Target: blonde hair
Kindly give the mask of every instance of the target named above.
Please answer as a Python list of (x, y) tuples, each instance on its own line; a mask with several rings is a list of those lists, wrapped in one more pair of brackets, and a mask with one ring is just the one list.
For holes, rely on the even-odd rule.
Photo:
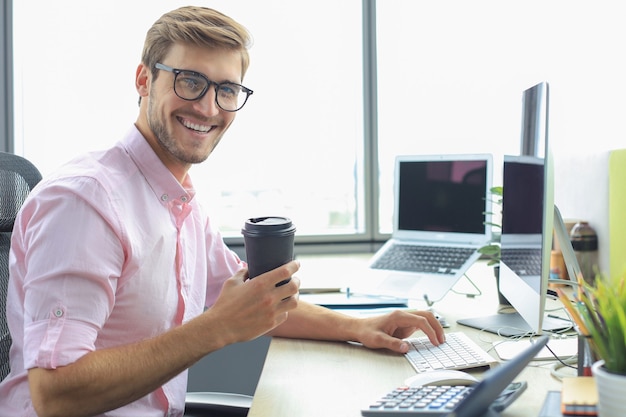
[(231, 18), (215, 10), (205, 7), (187, 6), (176, 9), (165, 14), (158, 19), (147, 32), (142, 55), (142, 63), (151, 69), (154, 78), (156, 79), (158, 72), (155, 67), (156, 63), (161, 61), (167, 54), (174, 43), (180, 43), (215, 49), (239, 52), (241, 55), (242, 73), (242, 80), (249, 66), (249, 58), (248, 49), (251, 44), (251, 37), (246, 28)]

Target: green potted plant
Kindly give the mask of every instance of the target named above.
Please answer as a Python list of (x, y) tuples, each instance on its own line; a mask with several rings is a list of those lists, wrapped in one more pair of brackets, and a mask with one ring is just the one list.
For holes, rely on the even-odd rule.
[(586, 338), (594, 361), (592, 371), (597, 385), (599, 396), (599, 413), (603, 417), (623, 416), (623, 400), (626, 396), (626, 292), (625, 283), (626, 275), (613, 279), (605, 278), (598, 274), (593, 285), (586, 282), (580, 276), (578, 280), (578, 289), (574, 291), (572, 302), (561, 289), (557, 289), (559, 297), (575, 322), (579, 333)]
[[(496, 229), (496, 233), (493, 234), (494, 237), (491, 242), (481, 247), (478, 251), (482, 254), (484, 258), (488, 259), (488, 266), (498, 266), (501, 258), (500, 245), (500, 240), (501, 224), (497, 223), (493, 221), (494, 212), (488, 212), (492, 217), (492, 222), (486, 222), (486, 224)], [(490, 189), (490, 200), (493, 205), (500, 207), (500, 215), (501, 211), (503, 190), (503, 186), (495, 186)]]
[(493, 212), (488, 212), (492, 217), (492, 221), (485, 223), (494, 229), (493, 238), (492, 240), (477, 250), (480, 252), (483, 258), (487, 259), (487, 266), (494, 266), (494, 273), (496, 280), (500, 305), (501, 304), (507, 305), (510, 304), (506, 298), (500, 293), (499, 286), (499, 268), (501, 257), (501, 248), (500, 244), (501, 228), (501, 224), (494, 221), (494, 215), (501, 215), (502, 200), (503, 194), (503, 186), (495, 186), (490, 189), (490, 200), (494, 207), (500, 207), (498, 213)]

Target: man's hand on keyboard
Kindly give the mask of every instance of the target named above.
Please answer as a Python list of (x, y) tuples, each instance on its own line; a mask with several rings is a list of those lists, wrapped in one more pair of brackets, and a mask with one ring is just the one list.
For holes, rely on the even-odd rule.
[(406, 353), (409, 348), (408, 343), (403, 340), (419, 330), (423, 332), (435, 346), (445, 342), (444, 329), (434, 315), (428, 311), (403, 311), (399, 310), (381, 316), (365, 318), (357, 321), (358, 328), (354, 329), (357, 333), (357, 340), (365, 346), (373, 349), (386, 348), (399, 353)]

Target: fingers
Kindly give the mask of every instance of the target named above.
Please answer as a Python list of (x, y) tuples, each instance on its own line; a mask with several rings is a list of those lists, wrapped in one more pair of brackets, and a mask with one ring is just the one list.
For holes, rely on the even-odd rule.
[(420, 329), (427, 335), (429, 339), (434, 345), (438, 345), (445, 342), (445, 333), (443, 327), (439, 321), (432, 312), (428, 311), (414, 311), (410, 313), (423, 318), (427, 320), (428, 325)]
[(255, 285), (271, 286), (272, 289), (276, 288), (275, 294), (282, 300), (292, 297), (297, 297), (300, 285), (299, 279), (293, 276), (299, 269), (300, 265), (299, 261), (291, 261), (275, 269), (260, 275), (254, 278)]
[(247, 288), (255, 294), (256, 301), (259, 301), (259, 308), (266, 308), (273, 309), (275, 313), (281, 315), (297, 307), (300, 283), (299, 279), (292, 275), (299, 270), (300, 265), (299, 261), (292, 261), (275, 269), (247, 280), (245, 284), (251, 286)]
[(369, 330), (371, 337), (364, 336), (365, 341), (364, 345), (374, 348), (386, 348), (399, 353), (406, 353), (409, 348), (408, 343), (404, 340), (418, 330), (423, 332), (429, 339), (433, 345), (439, 345), (445, 341), (445, 335), (442, 326), (436, 318), (431, 312), (423, 311), (412, 311), (410, 312), (398, 310), (383, 316), (371, 319), (370, 325), (374, 326)]
[(299, 270), (300, 266), (300, 261), (293, 260), (277, 268), (265, 273), (258, 276), (253, 279), (262, 281), (271, 282), (275, 287), (279, 287), (284, 285), (291, 281), (292, 276)]
[(387, 332), (381, 332), (377, 336), (375, 344), (365, 346), (372, 348), (382, 348), (391, 350), (391, 351), (404, 354), (409, 351), (409, 344), (407, 341), (392, 334), (388, 334)]
[(289, 280), (282, 284), (277, 287), (282, 300), (284, 301), (289, 298), (293, 298), (293, 299), (297, 300), (299, 296), (300, 281), (296, 276), (289, 278)]
[[(206, 320), (210, 320), (214, 322), (206, 327), (215, 327), (215, 321), (220, 326), (225, 327), (222, 331), (227, 344), (251, 339), (267, 332), (278, 326), (287, 320), (288, 313), (298, 307), (298, 297), (300, 280), (292, 275), (299, 270), (299, 262), (290, 262), (281, 267), (248, 280), (248, 270), (243, 268), (225, 282), (218, 297), (205, 316)], [(275, 284), (288, 280), (282, 285), (278, 286)]]
[(397, 328), (393, 335), (400, 338), (405, 338), (410, 336), (417, 330), (421, 330), (424, 334), (428, 336), (430, 340), (433, 344), (438, 345), (445, 341), (445, 337), (442, 326), (432, 313), (427, 311), (401, 311), (399, 310), (392, 313), (391, 320), (396, 324)]
[(242, 283), (248, 279), (248, 270), (247, 268), (243, 268), (241, 269), (235, 273), (236, 274), (232, 277), (231, 278), (239, 283)]

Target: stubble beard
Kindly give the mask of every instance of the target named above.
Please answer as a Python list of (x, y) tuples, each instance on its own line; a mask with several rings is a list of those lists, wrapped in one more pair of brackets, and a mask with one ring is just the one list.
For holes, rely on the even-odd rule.
[(167, 129), (166, 125), (161, 121), (165, 118), (159, 118), (156, 113), (158, 111), (153, 104), (152, 99), (148, 104), (148, 110), (147, 119), (148, 125), (162, 149), (164, 150), (172, 156), (182, 162), (190, 164), (197, 164), (205, 161), (219, 143), (223, 135), (223, 133), (218, 137), (215, 140), (211, 148), (206, 153), (194, 152), (188, 152), (183, 149)]

